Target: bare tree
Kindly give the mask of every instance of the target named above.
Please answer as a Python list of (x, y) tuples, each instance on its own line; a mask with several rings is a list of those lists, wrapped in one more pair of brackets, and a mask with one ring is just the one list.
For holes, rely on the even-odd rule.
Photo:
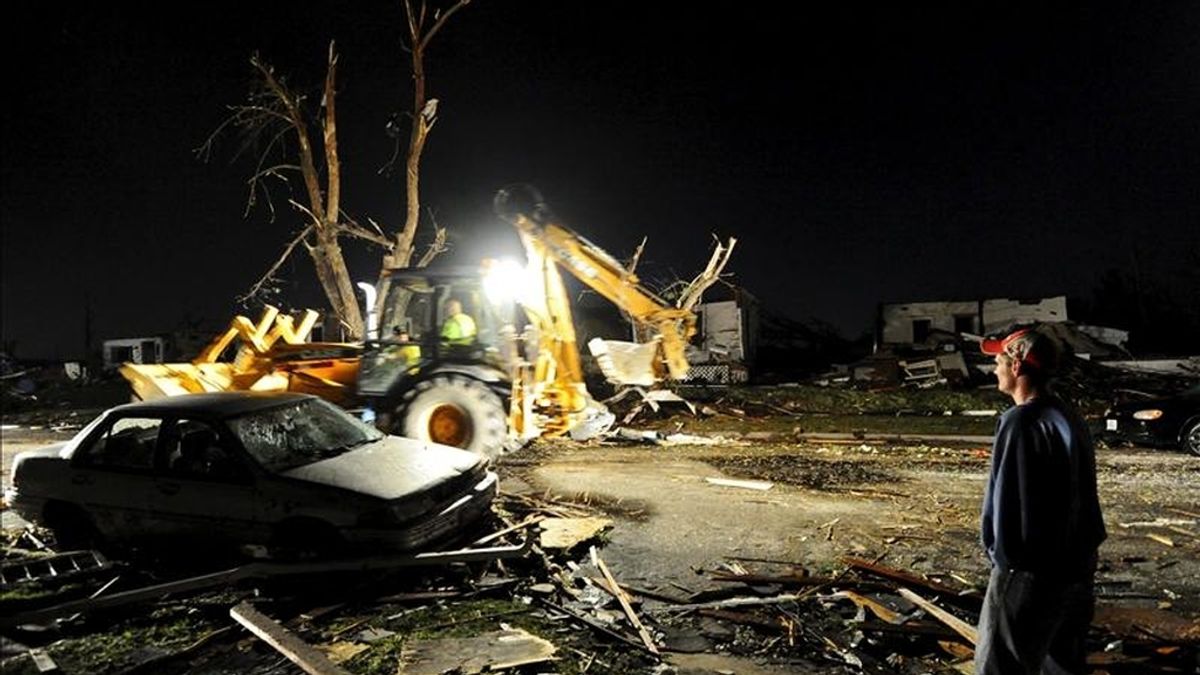
[[(438, 100), (427, 96), (424, 57), (430, 43), (451, 16), (471, 0), (455, 0), (444, 9), (430, 9), (425, 0), (414, 6), (411, 0), (404, 0), (413, 80), (412, 122), (405, 167), (406, 209), (404, 227), (390, 236), (371, 218), (368, 230), (342, 211), (335, 100), (337, 54), (331, 41), (320, 107), (320, 145), (313, 142), (305, 109), (306, 95), (295, 90), (256, 54), (251, 60), (257, 79), (246, 103), (231, 107), (231, 114), (197, 151), (204, 158), (210, 157), (217, 137), (230, 126), (242, 131), (243, 151), (253, 148), (258, 154), (256, 169), (249, 179), (248, 212), (262, 196), (274, 220), (275, 209), (270, 190), (271, 179), (285, 183), (292, 192), (305, 194), (304, 204), (289, 197), (288, 202), (306, 217), (304, 222), (272, 266), (259, 278), (242, 299), (256, 298), (274, 289), (279, 269), (298, 247), (303, 246), (313, 262), (319, 280), (332, 309), (353, 339), (365, 337), (365, 324), (338, 239), (346, 235), (380, 245), (385, 251), (380, 273), (379, 302), (386, 296), (387, 270), (411, 265), (420, 221), (419, 166), (427, 137), (435, 122)], [(446, 232), (429, 213), (429, 222), (435, 232), (427, 249), (415, 263), (421, 268), (446, 249)], [(295, 140), (294, 157), (290, 142)]]

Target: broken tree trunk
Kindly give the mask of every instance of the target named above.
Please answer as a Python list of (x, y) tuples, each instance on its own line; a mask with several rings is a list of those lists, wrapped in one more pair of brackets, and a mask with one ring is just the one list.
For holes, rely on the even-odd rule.
[(731, 237), (725, 246), (718, 242), (705, 269), (692, 280), (680, 295), (677, 304), (678, 308), (690, 310), (698, 303), (704, 292), (718, 280), (722, 271), (728, 262), (737, 241), (736, 239)]

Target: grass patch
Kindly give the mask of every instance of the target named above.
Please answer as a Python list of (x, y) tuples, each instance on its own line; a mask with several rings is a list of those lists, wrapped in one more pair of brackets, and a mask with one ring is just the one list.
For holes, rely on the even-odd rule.
[[(369, 622), (371, 626), (394, 631), (398, 634), (373, 642), (370, 648), (341, 665), (357, 675), (393, 675), (398, 671), (405, 645), (408, 641), (420, 639), (470, 637), (497, 630), (501, 622), (554, 642), (558, 649), (552, 670), (563, 675), (580, 675), (586, 663), (575, 650), (592, 654), (609, 665), (609, 672), (641, 672), (649, 663), (634, 650), (593, 642), (587, 629), (570, 624), (571, 630), (563, 631), (566, 624), (541, 617), (537, 607), (510, 600), (476, 599), (433, 606), (409, 613), (390, 621), (385, 618), (404, 609), (396, 606), (382, 608), (379, 612), (380, 619)], [(595, 668), (589, 668), (587, 672), (600, 672)]]
[(155, 656), (180, 649), (194, 642), (215, 627), (198, 613), (182, 608), (166, 608), (141, 617), (123, 622), (105, 631), (59, 641), (49, 646), (46, 650), (64, 672), (95, 673), (119, 672)]

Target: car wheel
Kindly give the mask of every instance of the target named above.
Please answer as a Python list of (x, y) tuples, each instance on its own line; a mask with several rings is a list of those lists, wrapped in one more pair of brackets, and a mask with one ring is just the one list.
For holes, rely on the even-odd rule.
[(59, 502), (51, 502), (45, 509), (45, 523), (54, 534), (57, 547), (60, 552), (98, 548), (103, 544), (103, 540), (92, 520), (79, 507)]
[(345, 554), (345, 542), (336, 529), (328, 523), (315, 519), (299, 518), (282, 522), (274, 528), (269, 545), (270, 557), (279, 560), (292, 561), (335, 558)]
[(1196, 419), (1191, 421), (1185, 426), (1180, 438), (1180, 444), (1182, 449), (1196, 456), (1200, 456), (1200, 419)]
[(407, 437), (461, 448), (493, 458), (503, 451), (507, 434), (506, 412), (501, 398), (483, 383), (470, 378), (452, 375), (439, 375), (419, 383), (407, 393), (397, 409), (396, 416), (400, 432)]

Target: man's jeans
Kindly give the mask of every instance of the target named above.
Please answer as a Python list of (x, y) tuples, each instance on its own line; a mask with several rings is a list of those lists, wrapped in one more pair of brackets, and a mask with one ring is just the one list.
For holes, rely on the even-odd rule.
[(1090, 569), (1085, 577), (1066, 581), (1024, 571), (994, 568), (991, 573), (978, 627), (978, 641), (975, 652), (975, 671), (977, 675), (1043, 674), (1050, 675), (1086, 673), (1085, 659), (1086, 655), (1085, 638), (1094, 612), (1093, 573)]

